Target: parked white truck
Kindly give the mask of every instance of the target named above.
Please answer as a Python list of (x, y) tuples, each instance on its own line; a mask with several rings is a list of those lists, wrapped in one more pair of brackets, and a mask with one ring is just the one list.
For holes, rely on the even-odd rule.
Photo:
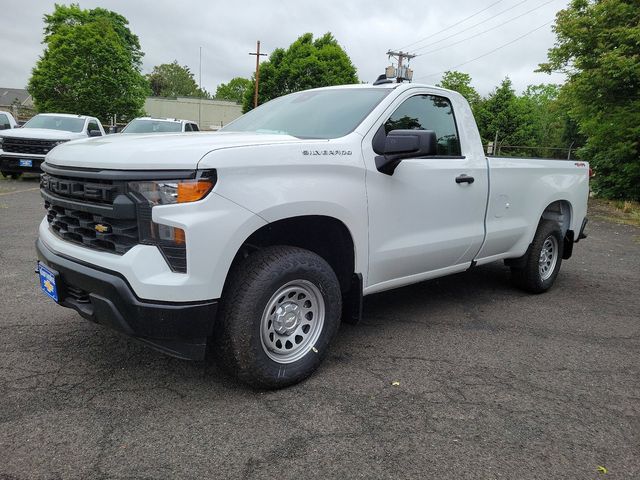
[(41, 173), (40, 166), (49, 152), (58, 145), (74, 139), (102, 136), (106, 133), (97, 118), (78, 115), (48, 113), (35, 115), (20, 129), (4, 130), (0, 133), (0, 173), (5, 177), (19, 178), (23, 173)]
[(341, 321), (356, 321), (361, 314), (363, 296), (454, 273), (497, 260), (505, 260), (517, 285), (536, 294), (551, 288), (563, 260), (571, 256), (574, 244), (585, 235), (589, 168), (585, 162), (486, 157), (468, 102), (456, 92), (413, 83), (332, 87), (299, 92), (266, 103), (215, 133), (150, 136), (116, 136), (68, 143), (53, 150), (46, 158), (41, 184), (46, 211), (37, 242), (41, 288), (59, 304), (77, 310), (83, 317), (124, 332), (177, 357), (201, 360), (210, 349), (233, 374), (255, 386), (273, 388), (296, 383), (311, 374), (322, 361)]
[(6, 111), (0, 111), (0, 130), (6, 130), (15, 128), (19, 127), (15, 119), (11, 113)]

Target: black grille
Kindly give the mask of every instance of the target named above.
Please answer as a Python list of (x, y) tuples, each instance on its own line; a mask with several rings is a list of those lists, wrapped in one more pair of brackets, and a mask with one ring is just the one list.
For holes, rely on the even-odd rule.
[(137, 214), (134, 202), (125, 195), (125, 183), (121, 182), (58, 176), (45, 173), (41, 177), (41, 190), (44, 198), (48, 221), (52, 231), (58, 236), (68, 241), (91, 248), (121, 255), (140, 242)]
[(15, 153), (45, 155), (56, 146), (59, 141), (57, 140), (42, 140), (28, 139), (4, 137), (2, 149), (6, 152)]
[(49, 201), (45, 201), (45, 208), (47, 212), (47, 219), (54, 233), (66, 240), (100, 250), (123, 254), (139, 242), (137, 221), (133, 219), (117, 219), (105, 217), (101, 215), (55, 205)]

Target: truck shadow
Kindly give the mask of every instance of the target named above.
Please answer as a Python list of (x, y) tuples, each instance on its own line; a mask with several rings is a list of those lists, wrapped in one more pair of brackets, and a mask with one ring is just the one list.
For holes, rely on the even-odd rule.
[(435, 312), (457, 306), (465, 308), (486, 304), (498, 297), (520, 297), (524, 294), (512, 286), (509, 280), (509, 270), (500, 262), (475, 268), (466, 272), (423, 282), (376, 294), (365, 297), (362, 323), (366, 325), (376, 324), (381, 320), (402, 322), (404, 317), (421, 313)]

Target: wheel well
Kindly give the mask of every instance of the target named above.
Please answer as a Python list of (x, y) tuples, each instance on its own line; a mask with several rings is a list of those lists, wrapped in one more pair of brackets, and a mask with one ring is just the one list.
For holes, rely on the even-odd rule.
[(565, 200), (560, 200), (552, 203), (546, 207), (542, 214), (540, 221), (545, 220), (552, 220), (557, 222), (561, 228), (563, 237), (565, 237), (570, 228), (571, 222), (571, 204)]
[[(571, 220), (571, 204), (565, 200), (559, 200), (548, 205), (543, 211), (537, 227), (538, 229), (542, 220), (552, 220), (559, 224), (561, 229), (564, 242), (563, 255), (563, 259), (567, 259), (571, 257), (573, 248), (574, 232), (570, 230)], [(531, 247), (531, 242), (524, 255), (518, 258), (505, 259), (505, 265), (522, 269), (526, 261), (528, 252)], [(530, 241), (533, 242), (533, 237)]]
[(565, 200), (561, 200), (552, 203), (544, 210), (540, 221), (545, 219), (555, 221), (560, 225), (564, 242), (563, 255), (563, 259), (569, 259), (572, 255), (575, 233), (570, 229), (571, 223), (571, 204)]
[(276, 221), (262, 227), (251, 235), (242, 245), (234, 258), (231, 268), (233, 269), (237, 263), (257, 249), (275, 245), (288, 245), (307, 249), (317, 254), (327, 261), (334, 271), (339, 281), (342, 292), (347, 292), (351, 288), (355, 267), (355, 253), (354, 242), (348, 229), (342, 222), (332, 217), (312, 215), (293, 217)]

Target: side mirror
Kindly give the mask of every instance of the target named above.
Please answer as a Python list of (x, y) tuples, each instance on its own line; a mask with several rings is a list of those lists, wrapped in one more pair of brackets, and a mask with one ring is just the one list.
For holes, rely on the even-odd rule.
[[(383, 145), (381, 138), (374, 139), (374, 149), (377, 153), (381, 153), (375, 159), (376, 167), (380, 172), (388, 175), (392, 175), (397, 167), (403, 159), (424, 157), (436, 155), (437, 151), (437, 138), (435, 132), (430, 130), (392, 130), (387, 134)], [(380, 127), (382, 128), (376, 133), (376, 137), (380, 134), (384, 135), (384, 127)]]
[(88, 132), (88, 136), (91, 137), (101, 137), (102, 135), (101, 131), (99, 130), (92, 130)]

